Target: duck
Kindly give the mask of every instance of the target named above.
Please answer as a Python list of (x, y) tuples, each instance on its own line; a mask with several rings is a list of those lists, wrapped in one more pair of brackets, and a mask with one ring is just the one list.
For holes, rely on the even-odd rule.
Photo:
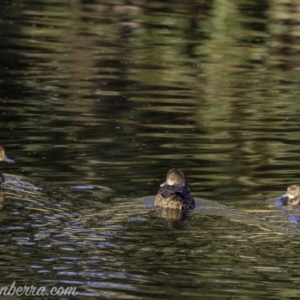
[(195, 208), (195, 201), (190, 192), (189, 188), (185, 184), (185, 177), (182, 171), (175, 168), (173, 168), (168, 171), (165, 182), (161, 184), (157, 194), (155, 198), (154, 206), (162, 208), (173, 209), (177, 209), (186, 211), (186, 210)]
[[(4, 148), (1, 145), (0, 148), (0, 161), (3, 161), (9, 163), (15, 163), (14, 161), (6, 156)], [(0, 171), (0, 184), (4, 182), (5, 182), (5, 178), (3, 174)]]
[(276, 204), (280, 206), (299, 206), (300, 204), (300, 186), (298, 185), (291, 185), (287, 188), (287, 192), (280, 197), (280, 198), (275, 201), (275, 205)]

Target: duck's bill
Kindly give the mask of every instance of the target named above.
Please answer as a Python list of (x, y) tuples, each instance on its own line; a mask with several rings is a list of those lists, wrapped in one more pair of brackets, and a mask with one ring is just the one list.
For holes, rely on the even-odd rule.
[(161, 184), (160, 183), (160, 187), (164, 187), (167, 183), (165, 182)]
[(274, 201), (274, 204), (278, 206), (283, 206), (287, 205), (287, 202), (288, 198), (287, 194), (283, 194), (282, 196)]
[(10, 159), (6, 156), (4, 156), (2, 160), (3, 161), (9, 163), (15, 163), (15, 161)]

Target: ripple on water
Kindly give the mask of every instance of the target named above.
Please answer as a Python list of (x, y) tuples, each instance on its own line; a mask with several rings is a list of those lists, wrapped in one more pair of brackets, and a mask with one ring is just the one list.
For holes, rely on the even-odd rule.
[[(269, 252), (276, 261), (275, 251), (270, 252), (269, 248), (284, 248), (297, 246), (286, 242), (297, 232), (287, 220), (285, 212), (274, 206), (261, 205), (242, 210), (222, 205), (212, 201), (198, 199), (196, 209), (190, 212), (189, 217), (178, 230), (168, 227), (158, 215), (153, 206), (153, 197), (139, 198), (112, 197), (105, 200), (106, 193), (101, 189), (84, 190), (25, 182), (21, 177), (4, 185), (2, 192), (5, 197), (0, 216), (1, 227), (0, 231), (5, 238), (1, 240), (0, 249), (2, 257), (3, 276), (11, 276), (20, 284), (27, 281), (23, 279), (27, 273), (37, 284), (76, 286), (81, 296), (121, 298), (125, 295), (131, 299), (145, 297), (171, 297), (178, 300), (185, 294), (191, 297), (198, 297), (200, 288), (208, 295), (213, 296), (212, 287), (220, 291), (228, 288), (228, 282), (232, 285), (242, 285), (247, 291), (247, 286), (243, 283), (245, 279), (251, 281), (253, 277), (258, 279), (270, 273), (274, 278), (270, 285), (275, 284), (277, 276), (286, 274), (288, 268), (284, 265), (275, 267), (267, 260), (261, 261), (259, 254)], [(35, 185), (42, 188), (30, 188)], [(157, 291), (157, 286), (163, 287)]]

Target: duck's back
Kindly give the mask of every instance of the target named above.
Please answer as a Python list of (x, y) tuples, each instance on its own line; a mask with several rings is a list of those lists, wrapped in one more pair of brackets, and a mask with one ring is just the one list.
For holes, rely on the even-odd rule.
[(195, 201), (193, 197), (191, 196), (190, 191), (186, 186), (178, 185), (169, 185), (167, 184), (165, 185), (159, 189), (157, 196), (156, 196), (154, 205), (160, 207), (178, 209), (191, 209), (195, 208)]

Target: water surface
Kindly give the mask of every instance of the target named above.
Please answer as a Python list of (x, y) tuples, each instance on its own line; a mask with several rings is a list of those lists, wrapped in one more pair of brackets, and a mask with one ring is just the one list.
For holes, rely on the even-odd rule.
[[(298, 184), (299, 140), (299, 89), (298, 4), (278, 1), (255, 3), (251, 1), (142, 1), (17, 1), (1, 4), (1, 59), (0, 83), (1, 143), (6, 149), (8, 156), (16, 161), (15, 166), (0, 164), (9, 181), (1, 188), (2, 206), (0, 213), (1, 244), (0, 285), (9, 285), (15, 280), (17, 285), (56, 286), (77, 286), (79, 297), (123, 299), (225, 299), (257, 298), (272, 299), (299, 298), (299, 227), (288, 221), (288, 217), (300, 213), (271, 205), (264, 200), (282, 195), (289, 184)], [(187, 183), (197, 201), (197, 207), (181, 223), (162, 220), (152, 206), (154, 196), (170, 167), (180, 167), (186, 174)], [(69, 296), (57, 299), (73, 299)]]

